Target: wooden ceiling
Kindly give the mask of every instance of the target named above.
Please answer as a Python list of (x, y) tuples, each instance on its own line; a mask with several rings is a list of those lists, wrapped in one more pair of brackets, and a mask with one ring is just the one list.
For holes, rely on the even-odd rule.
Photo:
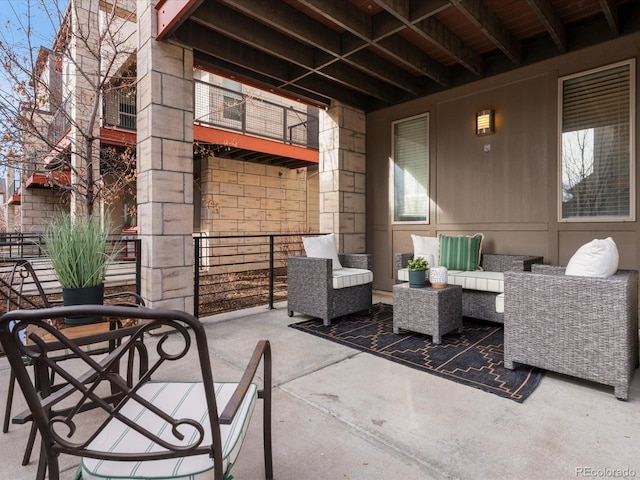
[(217, 73), (319, 106), (326, 106), (334, 99), (366, 111), (370, 111), (430, 94), (635, 32), (640, 31), (640, 1), (634, 0), (266, 0), (182, 0), (183, 10), (169, 23), (163, 7), (176, 0), (164, 0), (158, 4), (159, 38), (172, 38), (193, 48), (195, 64)]

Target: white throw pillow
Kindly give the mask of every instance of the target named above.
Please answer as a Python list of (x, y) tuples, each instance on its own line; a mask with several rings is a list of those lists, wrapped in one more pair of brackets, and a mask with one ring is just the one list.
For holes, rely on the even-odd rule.
[(566, 275), (608, 278), (618, 270), (619, 256), (616, 244), (611, 237), (604, 239), (595, 239), (579, 248), (569, 261), (565, 271)]
[(333, 259), (332, 267), (334, 271), (342, 268), (338, 255), (335, 240), (335, 235), (333, 233), (315, 237), (302, 237), (303, 243), (307, 257)]
[(414, 257), (423, 257), (428, 262), (430, 267), (438, 266), (439, 252), (439, 237), (430, 237), (420, 236), (412, 234), (413, 248)]

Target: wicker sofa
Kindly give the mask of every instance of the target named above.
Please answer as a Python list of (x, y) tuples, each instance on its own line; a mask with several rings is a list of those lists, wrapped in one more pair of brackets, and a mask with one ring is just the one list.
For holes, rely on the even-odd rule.
[(370, 254), (337, 254), (343, 268), (334, 272), (332, 268), (332, 260), (327, 258), (317, 258), (302, 256), (287, 258), (288, 294), (287, 307), (290, 318), (296, 312), (323, 319), (324, 325), (330, 325), (331, 319), (352, 313), (372, 309), (372, 274), (371, 270), (372, 258)]
[(506, 367), (512, 369), (515, 363), (526, 364), (615, 387), (614, 396), (623, 400), (628, 398), (629, 384), (639, 360), (638, 341), (638, 271), (618, 270), (613, 276), (606, 278), (582, 277), (564, 275), (564, 267), (545, 265), (533, 265), (531, 272), (505, 272), (505, 312), (504, 319), (505, 347), (504, 362)]
[[(487, 273), (488, 282), (481, 281), (477, 278), (468, 278), (473, 276), (481, 277), (483, 273), (473, 272), (461, 272), (460, 278), (454, 278), (454, 275), (449, 274), (449, 283), (463, 285), (462, 302), (463, 316), (503, 323), (504, 315), (502, 308), (503, 290), (503, 275), (495, 275), (510, 270), (527, 271), (531, 270), (531, 266), (536, 263), (542, 263), (543, 258), (536, 256), (483, 253), (481, 257), (480, 265), (483, 271)], [(413, 258), (413, 253), (397, 253), (394, 258), (394, 264), (396, 275), (396, 283), (401, 283), (399, 272), (406, 267), (409, 259)], [(472, 283), (476, 285), (476, 289), (468, 288)], [(489, 289), (485, 289), (488, 283)]]

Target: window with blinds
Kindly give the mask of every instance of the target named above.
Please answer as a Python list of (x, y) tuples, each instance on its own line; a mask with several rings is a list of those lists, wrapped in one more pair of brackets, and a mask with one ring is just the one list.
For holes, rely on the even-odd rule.
[(392, 160), (393, 222), (428, 222), (428, 216), (428, 114), (404, 120), (393, 123), (393, 156)]
[(630, 61), (579, 75), (560, 79), (561, 113), (561, 198), (560, 219), (567, 221), (612, 221), (635, 220), (635, 186), (632, 120), (634, 116), (632, 100), (634, 96), (634, 62)]

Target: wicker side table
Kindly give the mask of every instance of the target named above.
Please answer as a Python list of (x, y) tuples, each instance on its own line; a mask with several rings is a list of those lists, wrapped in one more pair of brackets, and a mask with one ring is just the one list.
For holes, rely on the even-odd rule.
[(448, 285), (444, 288), (437, 289), (428, 287), (422, 288), (410, 288), (408, 283), (393, 285), (393, 331), (397, 334), (400, 328), (433, 336), (433, 344), (440, 344), (443, 335), (457, 329), (460, 333), (462, 327), (462, 287), (457, 285)]

